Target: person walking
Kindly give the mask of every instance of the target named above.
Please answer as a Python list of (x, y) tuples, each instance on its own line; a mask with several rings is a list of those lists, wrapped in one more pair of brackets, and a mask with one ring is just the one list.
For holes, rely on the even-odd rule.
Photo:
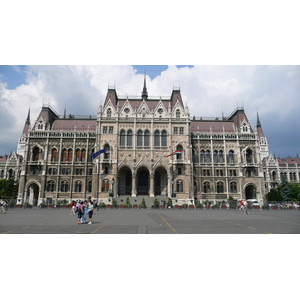
[(89, 223), (87, 224), (92, 224), (92, 218), (93, 214), (95, 207), (94, 209), (93, 201), (90, 201), (88, 204), (87, 212), (89, 216)]
[(7, 203), (4, 199), (2, 202), (1, 209), (1, 214), (4, 213), (2, 214), (6, 214), (6, 209)]
[(86, 223), (87, 221), (86, 222), (87, 210), (87, 201), (85, 200), (82, 207), (82, 216), (81, 221), (82, 219), (81, 223)]
[(6, 207), (6, 203), (5, 200), (2, 200), (0, 206), (1, 204), (1, 214), (4, 213), (2, 214), (6, 214), (6, 209), (5, 211)]
[(248, 204), (247, 200), (245, 200), (243, 201), (244, 209), (244, 214), (249, 214), (247, 209), (248, 205)]
[(73, 200), (71, 204), (71, 208), (70, 215), (75, 214), (75, 201)]
[(79, 202), (77, 204), (78, 222), (78, 224), (82, 224), (81, 221), (83, 213), (82, 207), (83, 205), (83, 201)]

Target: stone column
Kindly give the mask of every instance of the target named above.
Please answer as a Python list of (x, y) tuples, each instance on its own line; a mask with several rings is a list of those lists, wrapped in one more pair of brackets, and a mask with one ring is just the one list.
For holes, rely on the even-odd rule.
[(150, 193), (149, 191), (150, 197), (154, 197), (154, 175), (152, 174), (150, 174)]
[(131, 197), (135, 197), (137, 196), (136, 183), (136, 174), (132, 174), (132, 193)]

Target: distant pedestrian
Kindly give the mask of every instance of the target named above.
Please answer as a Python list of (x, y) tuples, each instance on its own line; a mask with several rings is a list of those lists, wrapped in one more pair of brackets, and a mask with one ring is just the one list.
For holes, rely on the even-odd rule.
[(82, 214), (81, 223), (86, 223), (87, 221), (86, 222), (87, 210), (87, 201), (85, 200), (82, 206)]
[(98, 200), (94, 200), (96, 201), (93, 201), (94, 210), (98, 210)]
[(239, 210), (244, 210), (244, 202), (245, 201), (241, 200), (239, 202)]
[(90, 201), (88, 204), (87, 212), (89, 216), (89, 223), (87, 224), (92, 224), (92, 219), (93, 213), (95, 208), (93, 204), (93, 201)]
[(249, 214), (247, 209), (248, 205), (248, 204), (247, 200), (245, 200), (243, 201), (244, 209), (244, 214)]
[(78, 224), (82, 224), (81, 221), (83, 213), (82, 207), (83, 205), (83, 201), (79, 202), (78, 201), (77, 206), (78, 222)]
[(2, 204), (1, 207), (1, 214), (4, 213), (2, 214), (6, 214), (7, 203), (4, 199), (1, 204)]
[(73, 200), (71, 204), (71, 209), (70, 214), (72, 214), (70, 215), (75, 214), (75, 201)]

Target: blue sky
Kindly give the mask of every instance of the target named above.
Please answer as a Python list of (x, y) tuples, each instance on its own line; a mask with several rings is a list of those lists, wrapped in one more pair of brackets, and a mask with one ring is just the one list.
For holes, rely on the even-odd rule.
[(269, 66), (259, 65), (233, 66), (181, 65), (118, 65), (79, 66), (53, 65), (13, 66), (0, 66), (0, 125), (2, 129), (0, 137), (0, 155), (6, 154), (16, 150), (17, 141), (22, 131), (29, 107), (31, 112), (31, 123), (33, 124), (39, 113), (43, 104), (50, 104), (60, 115), (67, 107), (67, 113), (78, 114), (95, 115), (100, 103), (104, 101), (108, 85), (115, 85), (118, 95), (140, 96), (143, 87), (144, 71), (146, 72), (148, 94), (154, 96), (170, 96), (174, 86), (180, 86), (183, 100), (189, 107), (191, 116), (214, 117), (228, 116), (238, 106), (243, 106), (253, 129), (256, 125), (258, 111), (264, 133), (268, 140), (270, 153), (281, 157), (294, 156), (300, 153), (300, 139), (296, 138), (298, 134), (298, 115), (300, 108), (300, 66), (273, 65)]

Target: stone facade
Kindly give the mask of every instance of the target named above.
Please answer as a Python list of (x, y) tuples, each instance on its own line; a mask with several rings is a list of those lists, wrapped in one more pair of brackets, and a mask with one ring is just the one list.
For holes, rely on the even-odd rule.
[[(9, 168), (15, 160), (14, 175), (19, 181), (19, 189), (18, 200), (30, 202), (35, 205), (45, 201), (81, 199), (91, 198), (106, 202), (109, 197), (136, 197), (140, 196), (155, 197), (159, 196), (170, 197), (181, 202), (194, 199), (204, 203), (209, 200), (211, 203), (222, 202), (231, 197), (238, 199), (256, 199), (261, 202), (264, 194), (274, 187), (275, 178), (279, 184), (281, 168), (293, 169), (289, 180), (299, 182), (299, 159), (287, 162), (269, 156), (267, 138), (264, 136), (258, 115), (255, 130), (251, 127), (243, 108), (237, 108), (229, 117), (215, 118), (191, 117), (188, 107), (184, 105), (179, 88), (174, 88), (170, 97), (148, 97), (146, 80), (140, 97), (119, 97), (114, 87), (109, 88), (103, 106), (101, 103), (96, 116), (58, 115), (50, 106), (44, 106), (31, 129), (29, 112), (18, 145), (18, 153), (4, 159), (0, 163), (1, 178), (8, 177)], [(92, 154), (103, 148), (105, 152), (92, 159)], [(176, 151), (180, 153), (175, 155), (168, 155)]]

